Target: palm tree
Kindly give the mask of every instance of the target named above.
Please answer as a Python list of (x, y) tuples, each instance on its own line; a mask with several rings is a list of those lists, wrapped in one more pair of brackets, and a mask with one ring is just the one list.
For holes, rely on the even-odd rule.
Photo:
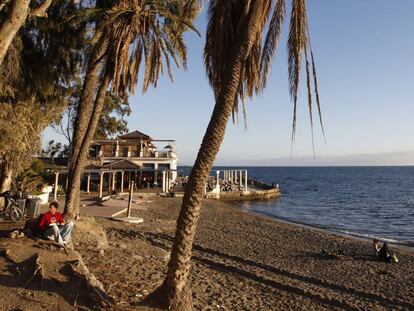
[(94, 42), (75, 123), (72, 148), (69, 169), (69, 187), (67, 193), (65, 208), (65, 213), (70, 219), (77, 215), (80, 180), (83, 165), (103, 107), (105, 95), (109, 85), (116, 96), (124, 98), (135, 91), (141, 64), (145, 64), (142, 92), (146, 92), (150, 85), (156, 86), (160, 74), (166, 70), (172, 80), (171, 63), (175, 63), (177, 67), (186, 67), (186, 49), (183, 39), (183, 33), (189, 29), (194, 29), (192, 22), (198, 11), (198, 1), (164, 0), (119, 0), (110, 8), (88, 10), (88, 14), (98, 21), (95, 32)]
[[(224, 137), (226, 126), (232, 114), (237, 113), (239, 99), (243, 102), (246, 97), (251, 97), (265, 88), (267, 77), (280, 35), (286, 9), (285, 0), (279, 0), (273, 5), (271, 0), (231, 0), (227, 1), (211, 0), (209, 6), (209, 17), (204, 54), (207, 74), (214, 91), (216, 103), (188, 182), (183, 199), (175, 233), (175, 241), (172, 248), (166, 279), (155, 295), (161, 295), (167, 308), (173, 310), (191, 310), (191, 292), (186, 282), (189, 274), (192, 247), (200, 212), (202, 198), (206, 182)], [(311, 54), (315, 90), (317, 96), (316, 73), (310, 45), (306, 11), (306, 0), (292, 0), (292, 4), (288, 45), (288, 60), (290, 92), (294, 104), (293, 125), (293, 136), (295, 131), (297, 95), (303, 56), (305, 58), (309, 99), (308, 101), (310, 116), (312, 116), (311, 81), (308, 55)], [(319, 97), (316, 96), (318, 109), (320, 114)], [(261, 39), (268, 24), (265, 39)]]

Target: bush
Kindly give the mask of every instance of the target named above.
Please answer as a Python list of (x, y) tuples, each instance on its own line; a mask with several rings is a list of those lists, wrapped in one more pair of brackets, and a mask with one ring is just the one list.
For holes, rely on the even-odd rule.
[(66, 194), (66, 192), (64, 188), (60, 185), (59, 184), (57, 191), (57, 195), (60, 196), (65, 196)]
[(44, 166), (43, 162), (37, 159), (34, 159), (31, 164), (30, 167), (30, 168), (34, 173), (41, 174), (44, 170)]
[(43, 178), (38, 174), (31, 169), (27, 169), (22, 172), (13, 180), (12, 187), (13, 192), (33, 193), (33, 192), (38, 190), (38, 185), (43, 182)]

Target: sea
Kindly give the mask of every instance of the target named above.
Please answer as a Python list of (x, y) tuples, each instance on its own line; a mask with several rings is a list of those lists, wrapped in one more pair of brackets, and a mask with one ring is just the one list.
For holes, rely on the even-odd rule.
[[(247, 212), (260, 215), (349, 235), (366, 238), (377, 238), (390, 242), (414, 247), (414, 166), (323, 167), (232, 167), (214, 167), (212, 171), (230, 169), (248, 169), (248, 178), (268, 183), (278, 184), (281, 191), (281, 197), (277, 199), (257, 201), (247, 201), (235, 202), (235, 206)], [(180, 174), (188, 175), (192, 167), (180, 167)]]

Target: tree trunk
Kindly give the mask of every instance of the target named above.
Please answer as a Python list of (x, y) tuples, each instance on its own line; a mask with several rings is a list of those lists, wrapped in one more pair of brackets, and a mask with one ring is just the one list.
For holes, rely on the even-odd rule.
[[(83, 169), (84, 163), (86, 159), (90, 144), (96, 129), (105, 100), (107, 90), (111, 79), (110, 75), (107, 71), (102, 80), (98, 91), (96, 97), (89, 123), (86, 129), (84, 137), (80, 145), (79, 151), (77, 155), (76, 161), (74, 161), (72, 165), (72, 169), (70, 173), (70, 181), (68, 189), (70, 188), (79, 190), (80, 184), (81, 174)], [(66, 198), (66, 202), (64, 214), (69, 219), (73, 219), (75, 215), (79, 213), (79, 206), (75, 204), (77, 200), (77, 196), (73, 195), (73, 191), (71, 196)]]
[(263, 0), (251, 1), (251, 7), (237, 40), (234, 45), (231, 60), (227, 67), (225, 80), (216, 101), (215, 107), (199, 151), (186, 188), (182, 203), (173, 245), (166, 278), (160, 290), (167, 298), (167, 308), (171, 310), (192, 310), (191, 292), (186, 285), (190, 269), (193, 242), (200, 213), (202, 197), (208, 177), (221, 144), (223, 140), (227, 123), (231, 116), (232, 110), (240, 81), (241, 74), (244, 63), (252, 46), (259, 27), (259, 23)]
[(73, 181), (74, 176), (72, 174), (74, 167), (78, 161), (78, 157), (81, 146), (85, 136), (86, 131), (91, 120), (94, 107), (94, 97), (98, 82), (98, 76), (102, 58), (104, 54), (104, 49), (100, 49), (100, 53), (96, 54), (91, 60), (88, 66), (88, 69), (85, 78), (80, 101), (76, 111), (76, 115), (71, 149), (70, 152), (68, 164), (68, 187), (66, 193), (66, 198), (64, 212), (66, 214), (74, 214), (75, 206), (79, 204), (79, 183)]
[(25, 21), (29, 13), (29, 8), (30, 0), (11, 0), (7, 14), (4, 19), (3, 23), (0, 26), (0, 66), (3, 61), (9, 47), (13, 39), (18, 31)]
[[(0, 193), (10, 190), (12, 178), (13, 171), (11, 167), (6, 163), (3, 163), (1, 166), (1, 170), (0, 189)], [(4, 204), (4, 198), (1, 198), (0, 201), (0, 208), (3, 208)]]
[(52, 3), (52, 0), (44, 0), (38, 7), (31, 10), (29, 9), (30, 0), (11, 0), (10, 2), (8, 11), (5, 17), (3, 22), (0, 26), (0, 67), (8, 50), (8, 49), (16, 34), (27, 18), (29, 14), (33, 16), (42, 17), (47, 16), (46, 11)]

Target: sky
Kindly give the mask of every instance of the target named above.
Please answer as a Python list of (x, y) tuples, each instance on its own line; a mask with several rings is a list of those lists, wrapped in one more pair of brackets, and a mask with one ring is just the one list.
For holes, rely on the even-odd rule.
[[(387, 0), (308, 0), (308, 14), (310, 33), (317, 67), (319, 88), (326, 141), (316, 121), (314, 127), (315, 154), (313, 150), (311, 130), (307, 105), (306, 76), (302, 71), (295, 143), (291, 144), (293, 106), (288, 89), (286, 40), (289, 24), (284, 24), (284, 30), (266, 90), (246, 103), (247, 119), (247, 132), (244, 127), (242, 114), (238, 123), (229, 122), (224, 140), (214, 165), (288, 165), (414, 165), (414, 74), (414, 0), (391, 1)], [(138, 82), (137, 92), (129, 98), (132, 114), (127, 118), (129, 130), (138, 130), (156, 139), (175, 139), (181, 165), (193, 165), (214, 106), (214, 97), (203, 67), (203, 51), (207, 17), (205, 10), (195, 22), (201, 38), (193, 32), (184, 35), (188, 50), (188, 70), (174, 69), (174, 83), (165, 76), (161, 78), (156, 88), (151, 89), (145, 94), (141, 94), (142, 78)], [(43, 133), (43, 142), (53, 139), (65, 141), (50, 128)], [(314, 109), (314, 121), (318, 113)]]

